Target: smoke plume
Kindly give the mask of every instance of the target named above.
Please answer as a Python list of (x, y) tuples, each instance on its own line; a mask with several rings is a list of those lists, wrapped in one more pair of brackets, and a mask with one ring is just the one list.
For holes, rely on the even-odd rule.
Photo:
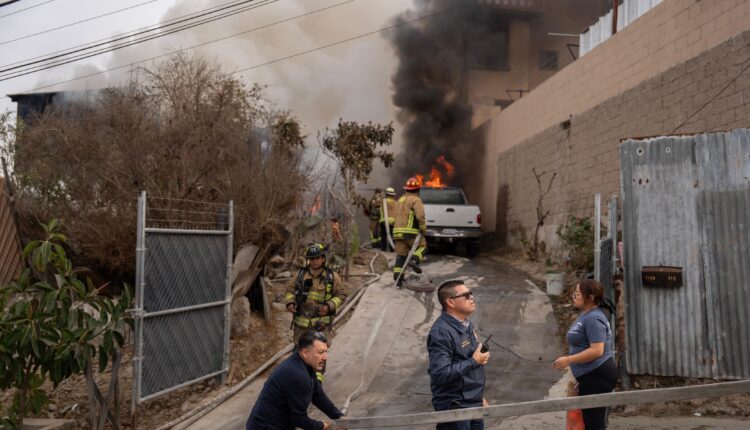
[(442, 155), (456, 165), (457, 177), (452, 185), (461, 185), (461, 176), (470, 171), (474, 160), (481, 160), (481, 146), (471, 144), (468, 140), (472, 112), (463, 90), (463, 84), (467, 61), (466, 39), (491, 34), (491, 26), (485, 15), (480, 13), (478, 5), (459, 0), (416, 0), (414, 10), (403, 13), (396, 19), (396, 23), (405, 23), (392, 32), (390, 39), (399, 61), (398, 68), (392, 77), (393, 89), (392, 103), (398, 108), (397, 117), (403, 128), (404, 152), (397, 159), (394, 180), (399, 183), (412, 174), (429, 172), (436, 159)]

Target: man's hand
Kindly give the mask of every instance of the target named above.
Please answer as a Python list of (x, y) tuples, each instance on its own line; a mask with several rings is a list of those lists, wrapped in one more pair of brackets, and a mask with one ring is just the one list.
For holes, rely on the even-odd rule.
[(288, 312), (295, 313), (297, 312), (297, 307), (296, 303), (288, 303), (286, 307)]
[(332, 425), (328, 422), (324, 422), (323, 425), (323, 430), (328, 430), (330, 427)]
[(481, 350), (482, 345), (480, 342), (477, 347), (472, 356), (473, 359), (480, 365), (486, 365), (488, 361), (490, 356), (490, 352), (488, 351), (483, 353)]
[(327, 315), (330, 311), (330, 306), (329, 308), (328, 304), (324, 304), (318, 308), (318, 315), (323, 316)]
[(486, 398), (483, 398), (483, 407), (488, 407), (489, 405), (489, 403)]

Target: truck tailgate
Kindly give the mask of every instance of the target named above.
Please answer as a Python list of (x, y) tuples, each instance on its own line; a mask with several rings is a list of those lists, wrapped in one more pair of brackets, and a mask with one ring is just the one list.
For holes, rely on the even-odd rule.
[(470, 205), (447, 205), (425, 204), (426, 223), (428, 228), (433, 227), (473, 228), (479, 228), (480, 226), (477, 222), (477, 216), (480, 212), (479, 207)]

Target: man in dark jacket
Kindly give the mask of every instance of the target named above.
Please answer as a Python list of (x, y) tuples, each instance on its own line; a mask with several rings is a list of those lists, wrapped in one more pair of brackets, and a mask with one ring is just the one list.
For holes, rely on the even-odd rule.
[(296, 428), (307, 430), (328, 430), (332, 424), (311, 419), (306, 413), (311, 402), (331, 419), (339, 419), (343, 414), (326, 395), (315, 374), (322, 369), (327, 358), (327, 339), (324, 333), (309, 331), (303, 333), (298, 340), (295, 352), (275, 369), (265, 383), (246, 424), (246, 430), (292, 430)]
[[(489, 360), (489, 351), (483, 352), (472, 322), (467, 317), (475, 311), (476, 307), (472, 293), (461, 280), (445, 281), (438, 289), (438, 298), (442, 306), (443, 311), (432, 327), (427, 339), (429, 358), (429, 371), (433, 406), (436, 411), (486, 406), (487, 402), (483, 397), (485, 382), (484, 366)], [(481, 430), (485, 427), (482, 419), (466, 421), (437, 424), (436, 430)]]

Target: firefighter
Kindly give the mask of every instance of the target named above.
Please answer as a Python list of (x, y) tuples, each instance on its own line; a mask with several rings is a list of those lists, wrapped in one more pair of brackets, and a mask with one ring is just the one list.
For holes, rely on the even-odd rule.
[[(388, 187), (385, 191), (386, 196), (381, 206), (380, 211), (379, 226), (380, 224), (380, 246), (382, 251), (392, 251), (392, 250), (389, 244), (388, 237), (389, 231), (392, 237), (393, 234), (394, 222), (395, 218), (394, 217), (396, 206), (396, 193), (394, 187)], [(388, 230), (386, 230), (386, 222), (388, 222)], [(387, 221), (386, 218), (386, 213), (387, 211)]]
[(375, 188), (373, 195), (365, 211), (365, 215), (369, 216), (370, 222), (370, 239), (372, 248), (380, 247), (380, 228), (379, 223), (380, 215), (380, 211), (382, 203), (382, 190), (379, 188)]
[(426, 228), (424, 205), (419, 196), (420, 184), (415, 177), (410, 177), (404, 187), (405, 193), (399, 199), (395, 208), (393, 231), (397, 257), (394, 268), (394, 280), (399, 280), (399, 287), (403, 281), (403, 276), (399, 279), (399, 275), (402, 271), (408, 254), (418, 234), (422, 234), (417, 248), (409, 264), (415, 272), (422, 273), (420, 266), (426, 247), (426, 242), (424, 236)]
[(325, 265), (327, 248), (317, 242), (307, 246), (305, 253), (307, 264), (305, 268), (300, 269), (294, 282), (289, 285), (285, 297), (285, 304), (288, 311), (294, 314), (292, 323), (293, 329), (293, 336), (292, 341), (296, 344), (301, 334), (306, 331), (318, 331), (330, 334), (334, 317), (346, 298), (346, 294), (340, 276)]

